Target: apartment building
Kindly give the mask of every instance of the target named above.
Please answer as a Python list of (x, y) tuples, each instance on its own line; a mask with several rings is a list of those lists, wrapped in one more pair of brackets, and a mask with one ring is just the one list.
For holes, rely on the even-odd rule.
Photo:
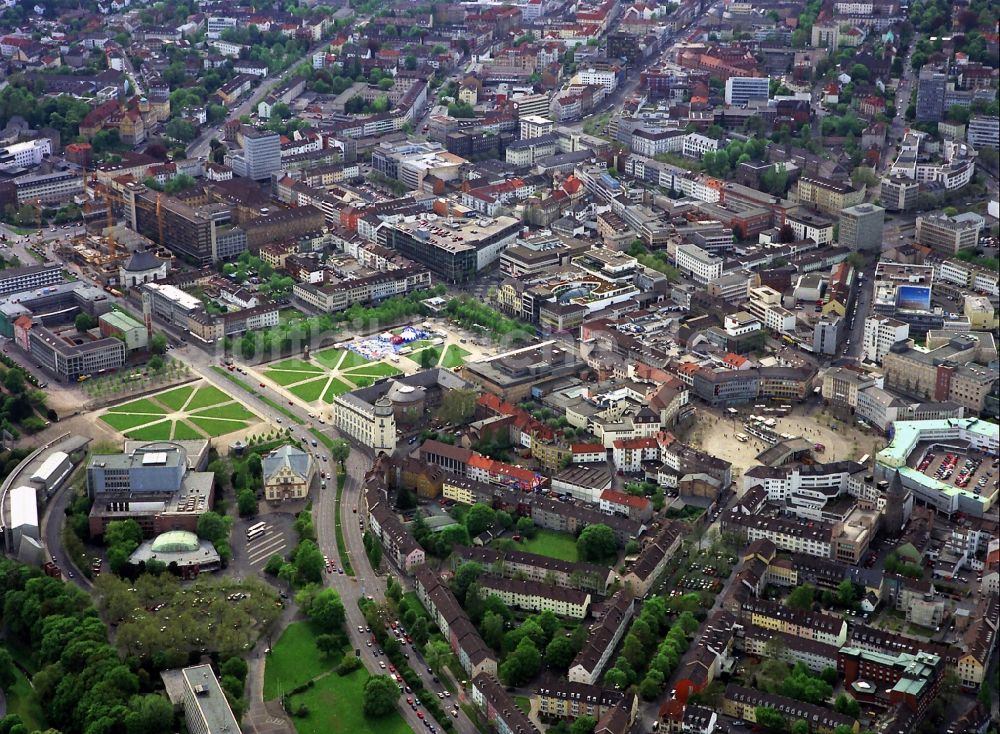
[(770, 657), (771, 651), (777, 650), (777, 659), (793, 666), (800, 663), (815, 673), (820, 673), (827, 668), (837, 668), (839, 646), (817, 641), (748, 623), (743, 625), (742, 645), (745, 652), (763, 659)]
[(638, 597), (644, 597), (663, 572), (668, 562), (672, 559), (679, 549), (684, 536), (683, 527), (669, 521), (657, 536), (645, 541), (637, 558), (622, 579), (623, 585)]
[(994, 296), (1000, 295), (1000, 275), (997, 271), (955, 259), (945, 259), (940, 263), (938, 271), (940, 280), (979, 292)]
[(940, 254), (951, 257), (956, 255), (963, 250), (974, 249), (978, 244), (980, 234), (985, 224), (985, 220), (973, 212), (967, 212), (953, 216), (949, 216), (942, 214), (918, 216), (916, 220), (916, 241)]
[(788, 725), (797, 720), (804, 720), (810, 723), (811, 729), (819, 734), (830, 734), (839, 727), (844, 726), (856, 733), (860, 730), (859, 722), (851, 717), (838, 713), (831, 708), (804, 703), (797, 700), (729, 683), (725, 688), (722, 710), (725, 715), (756, 723), (756, 712), (758, 708), (765, 707), (780, 712), (786, 719)]
[(386, 271), (363, 277), (334, 283), (318, 284), (306, 282), (298, 282), (293, 285), (293, 296), (300, 301), (322, 312), (330, 313), (345, 310), (356, 303), (365, 304), (379, 301), (398, 295), (403, 295), (412, 291), (429, 288), (432, 282), (430, 270), (417, 265)]
[(487, 572), (496, 576), (511, 578), (517, 577), (537, 583), (543, 583), (562, 588), (586, 591), (604, 595), (614, 574), (610, 569), (599, 565), (582, 562), (571, 562), (519, 551), (500, 551), (486, 546), (458, 547), (454, 549), (456, 567), (467, 560), (479, 563)]
[(584, 647), (571, 663), (568, 675), (569, 682), (594, 685), (600, 678), (617, 645), (623, 636), (634, 614), (635, 602), (633, 595), (627, 589), (620, 589), (606, 603), (604, 613), (591, 627)]
[(527, 715), (519, 709), (513, 698), (493, 676), (482, 673), (473, 678), (471, 697), (472, 701), (482, 712), (487, 721), (494, 726), (498, 734), (541, 734)]
[(748, 542), (763, 539), (769, 540), (783, 551), (807, 554), (829, 559), (832, 554), (833, 524), (816, 520), (806, 523), (798, 519), (743, 514), (738, 507), (724, 512), (722, 516), (723, 529), (746, 537)]
[(808, 204), (829, 215), (838, 215), (844, 209), (859, 204), (863, 202), (866, 190), (864, 186), (856, 191), (850, 184), (816, 176), (801, 176), (798, 181), (795, 193), (795, 198), (799, 203)]
[(777, 631), (839, 648), (847, 642), (848, 623), (840, 617), (820, 612), (804, 611), (789, 608), (780, 602), (756, 599), (743, 603), (740, 608), (739, 616), (742, 621), (765, 629)]
[(909, 324), (890, 317), (873, 316), (865, 319), (863, 337), (863, 358), (876, 364), (880, 364), (893, 345), (905, 341), (909, 338)]
[(637, 709), (638, 700), (634, 693), (628, 693), (598, 686), (566, 681), (553, 676), (547, 676), (538, 686), (533, 697), (538, 700), (539, 713), (543, 716), (572, 720), (588, 714), (598, 720), (617, 706), (622, 706), (630, 711), (632, 719)]
[(577, 589), (554, 586), (548, 583), (495, 576), (483, 575), (478, 578), (480, 592), (484, 597), (497, 596), (507, 605), (530, 611), (550, 611), (562, 617), (581, 619), (587, 616), (591, 601), (590, 593)]

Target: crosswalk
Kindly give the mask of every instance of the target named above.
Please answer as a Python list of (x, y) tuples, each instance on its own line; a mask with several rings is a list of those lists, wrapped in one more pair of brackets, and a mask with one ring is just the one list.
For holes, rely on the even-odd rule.
[(270, 557), (276, 554), (280, 554), (287, 546), (285, 534), (269, 526), (264, 534), (252, 541), (248, 541), (247, 552), (249, 565), (253, 567), (265, 564)]

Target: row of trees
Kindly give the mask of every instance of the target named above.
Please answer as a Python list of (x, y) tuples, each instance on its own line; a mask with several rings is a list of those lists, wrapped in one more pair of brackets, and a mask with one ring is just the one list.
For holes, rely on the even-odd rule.
[[(624, 640), (621, 653), (612, 668), (605, 673), (605, 683), (621, 690), (637, 684), (640, 695), (649, 700), (656, 698), (662, 691), (671, 674), (676, 668), (689, 643), (688, 637), (697, 631), (700, 622), (689, 612), (681, 613), (671, 625), (668, 621), (668, 608), (662, 597), (655, 596), (645, 602), (639, 615), (633, 622)], [(649, 653), (655, 649), (655, 655)]]

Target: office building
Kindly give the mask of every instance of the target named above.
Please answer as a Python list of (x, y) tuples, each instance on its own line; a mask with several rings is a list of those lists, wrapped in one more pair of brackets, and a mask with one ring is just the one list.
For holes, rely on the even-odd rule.
[(752, 101), (767, 101), (769, 97), (769, 91), (770, 77), (745, 77), (731, 76), (726, 80), (725, 91), (725, 101), (727, 105), (745, 107)]
[(900, 176), (892, 176), (881, 179), (880, 200), (885, 208), (890, 211), (906, 211), (916, 206), (917, 199), (919, 192), (919, 183), (915, 180)]
[(879, 251), (881, 248), (885, 209), (865, 202), (841, 210), (839, 224), (839, 242), (841, 246), (846, 247), (854, 251), (863, 250), (872, 250)]
[(554, 123), (549, 119), (540, 115), (524, 115), (519, 118), (519, 132), (521, 140), (528, 139), (537, 138), (553, 132)]
[(99, 316), (99, 332), (105, 337), (115, 337), (121, 339), (124, 343), (128, 353), (138, 350), (145, 349), (148, 345), (148, 330), (145, 325), (122, 311), (114, 310)]
[(475, 279), (479, 272), (496, 262), (505, 249), (516, 242), (522, 224), (516, 219), (506, 216), (491, 218), (453, 220), (421, 215), (406, 217), (399, 221), (385, 225), (378, 230), (378, 243), (398, 251), (406, 257), (421, 263), (446, 282), (457, 284), (465, 284)]
[(93, 454), (87, 468), (88, 493), (93, 500), (89, 521), (91, 536), (101, 536), (110, 521), (134, 519), (148, 538), (170, 530), (196, 531), (198, 516), (211, 509), (214, 489), (214, 473), (205, 471), (208, 462), (208, 441), (126, 442), (122, 454)]
[(27, 168), (39, 165), (46, 156), (51, 154), (51, 140), (47, 138), (39, 138), (34, 140), (13, 144), (0, 149), (0, 169), (6, 169)]
[(44, 264), (10, 268), (0, 271), (0, 294), (14, 293), (41, 288), (63, 282), (61, 273), (63, 266), (59, 263), (44, 263)]
[(284, 445), (261, 459), (265, 498), (269, 501), (279, 501), (287, 499), (301, 499), (307, 496), (316, 471), (315, 464), (310, 453), (290, 445)]
[(721, 277), (724, 263), (723, 259), (695, 245), (681, 245), (677, 247), (675, 258), (676, 265), (681, 271), (689, 274), (697, 282), (704, 285)]
[(210, 665), (206, 664), (182, 669), (181, 674), (183, 685), (183, 693), (181, 701), (184, 711), (187, 729), (190, 734), (240, 734), (241, 730), (221, 686)]
[(277, 132), (266, 130), (261, 130), (248, 126), (243, 126), (240, 130), (239, 141), (242, 145), (242, 152), (232, 155), (232, 166), (235, 174), (256, 180), (262, 180), (269, 179), (272, 173), (278, 172), (281, 168), (281, 138)]
[(122, 367), (125, 363), (125, 344), (118, 339), (112, 337), (83, 342), (79, 344), (71, 342), (51, 331), (40, 323), (32, 323), (27, 332), (29, 354), (34, 362), (48, 371), (62, 382), (74, 382), (83, 376), (93, 376)]
[(970, 117), (966, 135), (967, 142), (975, 148), (989, 148), (996, 149), (1000, 148), (1000, 119), (994, 116), (980, 116)]
[(947, 86), (947, 74), (940, 71), (929, 65), (925, 65), (920, 70), (918, 77), (916, 113), (916, 122), (938, 122), (943, 118), (945, 109), (944, 105)]
[(893, 345), (909, 338), (909, 324), (890, 317), (873, 316), (865, 319), (864, 325), (862, 358), (880, 365), (884, 357), (890, 350)]
[(980, 233), (986, 223), (983, 217), (972, 212), (966, 212), (952, 217), (942, 214), (937, 214), (918, 216), (916, 220), (916, 241), (943, 255), (954, 256), (963, 250), (974, 249), (978, 244)]
[(130, 185), (125, 192), (127, 207), (126, 213), (131, 228), (174, 252), (180, 259), (197, 266), (205, 266), (222, 259), (233, 258), (247, 248), (246, 233), (239, 227), (234, 226), (232, 211), (228, 205), (219, 203), (197, 205), (189, 204), (178, 198), (150, 190), (141, 185)]

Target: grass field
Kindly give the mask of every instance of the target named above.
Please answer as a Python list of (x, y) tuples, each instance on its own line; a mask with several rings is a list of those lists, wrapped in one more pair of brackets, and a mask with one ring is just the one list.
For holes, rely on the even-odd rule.
[(324, 376), (307, 382), (302, 383), (293, 387), (288, 387), (289, 391), (306, 402), (312, 402), (317, 400), (322, 396), (327, 384), (328, 378)]
[(184, 386), (159, 394), (155, 396), (156, 400), (164, 405), (172, 411), (180, 411), (184, 406), (187, 400), (194, 391), (194, 386)]
[(235, 420), (246, 421), (254, 420), (254, 415), (248, 410), (240, 404), (235, 402), (230, 402), (225, 404), (199, 410), (194, 412), (193, 416)]
[(172, 439), (177, 440), (193, 440), (203, 438), (203, 435), (184, 421), (177, 421), (174, 423)]
[(468, 351), (457, 345), (452, 344), (447, 347), (440, 365), (442, 367), (453, 369), (464, 365), (466, 359), (470, 354)]
[(331, 381), (329, 386), (323, 396), (323, 400), (327, 403), (333, 403), (335, 397), (351, 390), (352, 388), (349, 384), (337, 378), (333, 378)]
[(431, 366), (437, 366), (441, 358), (442, 350), (440, 347), (428, 347), (409, 354), (408, 357), (419, 365), (424, 364), (423, 360), (427, 360), (427, 364)]
[(190, 400), (186, 407), (191, 411), (225, 402), (229, 402), (232, 398), (213, 385), (207, 385), (198, 388), (197, 392)]
[(40, 702), (25, 675), (15, 665), (14, 669), (16, 683), (5, 691), (7, 699), (7, 713), (18, 715), (28, 731), (45, 730), (47, 727)]
[(301, 371), (319, 373), (323, 372), (323, 368), (311, 362), (295, 358), (291, 358), (269, 365), (268, 368), (271, 369)]
[(577, 562), (576, 540), (570, 535), (547, 530), (539, 530), (537, 536), (532, 540), (524, 539), (519, 543), (519, 549), (523, 551), (572, 562)]
[(281, 694), (333, 668), (338, 656), (327, 659), (320, 654), (315, 645), (316, 633), (307, 622), (297, 622), (289, 625), (274, 645), (267, 659), (264, 681), (264, 700), (278, 698)]
[(154, 440), (169, 440), (171, 436), (172, 422), (167, 420), (163, 420), (141, 428), (125, 432), (126, 437), (135, 440), (153, 441)]
[(329, 369), (336, 369), (344, 354), (345, 350), (333, 348), (318, 352), (312, 355), (312, 359), (321, 364)]
[(514, 696), (515, 704), (524, 714), (529, 715), (531, 706), (529, 697), (525, 696)]
[(348, 350), (339, 366), (339, 370), (346, 370), (363, 365), (369, 364), (370, 360), (355, 352)]
[(154, 415), (146, 414), (116, 413), (107, 413), (101, 416), (101, 420), (120, 432), (122, 432), (151, 422), (157, 420), (158, 416)]
[(211, 437), (221, 436), (246, 427), (245, 423), (241, 421), (221, 420), (208, 417), (198, 416), (190, 416), (189, 421)]
[(400, 370), (389, 364), (382, 362), (375, 362), (343, 373), (350, 379), (356, 376), (376, 377), (374, 378), (393, 376), (399, 374)]
[(275, 383), (283, 387), (304, 381), (316, 377), (318, 373), (303, 371), (267, 370), (265, 373), (266, 377)]
[(232, 374), (222, 367), (214, 365), (210, 368), (228, 381), (238, 386), (265, 404), (276, 410), (284, 415), (290, 420), (298, 425), (302, 425), (306, 422), (284, 406), (279, 404), (273, 400), (257, 391), (254, 387)]
[(148, 398), (142, 398), (121, 405), (115, 406), (109, 409), (110, 412), (121, 413), (133, 413), (164, 414), (168, 411)]
[(292, 705), (302, 702), (308, 706), (310, 712), (308, 717), (293, 719), (298, 734), (328, 734), (332, 732), (349, 732), (353, 734), (413, 734), (411, 730), (397, 711), (377, 719), (365, 717), (359, 702), (363, 700), (363, 688), (370, 674), (365, 669), (360, 669), (347, 676), (329, 675), (317, 680), (315, 686), (303, 693), (292, 697)]

